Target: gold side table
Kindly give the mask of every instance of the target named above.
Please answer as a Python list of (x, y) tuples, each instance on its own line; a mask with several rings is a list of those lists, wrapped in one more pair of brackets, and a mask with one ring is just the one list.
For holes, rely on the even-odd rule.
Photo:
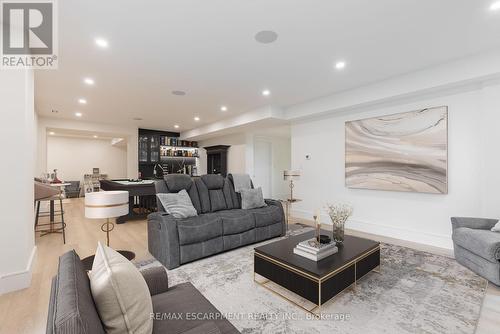
[(303, 200), (299, 199), (294, 198), (294, 199), (287, 198), (285, 199), (280, 199), (280, 202), (285, 205), (285, 209), (286, 229), (286, 236), (290, 236), (290, 231), (291, 233), (289, 226), (290, 213), (291, 205), (294, 203), (302, 201)]

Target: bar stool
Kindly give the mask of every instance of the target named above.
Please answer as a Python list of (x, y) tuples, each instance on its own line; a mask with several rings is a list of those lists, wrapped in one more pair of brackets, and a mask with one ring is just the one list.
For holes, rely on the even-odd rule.
[[(36, 210), (34, 231), (42, 233), (39, 236), (44, 236), (48, 234), (57, 233), (62, 233), (63, 238), (63, 242), (65, 245), (65, 232), (66, 224), (64, 220), (63, 195), (61, 189), (55, 189), (50, 186), (35, 181), (35, 206)], [(40, 207), (42, 202), (49, 202), (49, 211), (44, 211), (40, 212)], [(49, 223), (39, 223), (39, 217), (49, 217)], [(55, 202), (59, 202), (59, 210), (55, 210)], [(61, 221), (55, 221), (55, 216), (61, 216)]]

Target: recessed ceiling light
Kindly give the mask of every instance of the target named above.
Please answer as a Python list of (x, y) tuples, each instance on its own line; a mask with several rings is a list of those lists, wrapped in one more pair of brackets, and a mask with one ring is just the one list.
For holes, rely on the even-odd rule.
[(83, 98), (79, 98), (81, 99), (78, 99), (78, 102), (81, 104), (87, 104), (87, 100)]
[(179, 90), (176, 90), (172, 91), (172, 93), (173, 95), (182, 96), (186, 95), (186, 92), (184, 91)]
[(268, 44), (272, 43), (276, 41), (278, 37), (278, 35), (276, 32), (268, 30), (264, 30), (257, 33), (254, 37), (257, 42), (264, 44)]
[(94, 85), (95, 82), (94, 81), (92, 78), (84, 78), (84, 80), (83, 80), (85, 84), (90, 85)]
[(338, 70), (344, 69), (346, 66), (346, 65), (345, 61), (339, 61), (335, 64), (335, 68)]
[(96, 38), (95, 40), (95, 44), (100, 47), (103, 48), (107, 48), (109, 45), (108, 41), (102, 38)]
[(491, 12), (492, 11), (496, 11), (500, 10), (500, 1), (495, 1), (497, 2), (492, 3), (490, 7)]
[(96, 135), (94, 135), (93, 138), (98, 138), (98, 136)]
[(175, 126), (174, 124), (174, 128), (178, 129), (179, 127), (180, 126), (176, 124)]
[(268, 89), (264, 90), (263, 89), (262, 94), (264, 96), (269, 96), (271, 94), (270, 90), (266, 90)]
[(53, 131), (49, 132), (49, 135), (55, 135), (55, 132), (51, 132)]
[(229, 109), (225, 106), (221, 106), (220, 109), (220, 110), (225, 112), (226, 111)]
[(77, 117), (82, 117), (82, 113), (80, 112), (76, 112), (75, 115)]
[(199, 121), (200, 119), (200, 118), (196, 116), (197, 117), (194, 117), (195, 122), (196, 121)]

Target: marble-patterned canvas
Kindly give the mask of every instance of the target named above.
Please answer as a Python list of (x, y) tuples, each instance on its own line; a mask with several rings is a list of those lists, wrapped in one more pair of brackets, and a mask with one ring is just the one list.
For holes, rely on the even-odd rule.
[(448, 108), (444, 106), (396, 114), (346, 122), (345, 127), (345, 180), (347, 188), (355, 188), (428, 193), (446, 194), (448, 190), (447, 181), (447, 168), (448, 152), (447, 138)]

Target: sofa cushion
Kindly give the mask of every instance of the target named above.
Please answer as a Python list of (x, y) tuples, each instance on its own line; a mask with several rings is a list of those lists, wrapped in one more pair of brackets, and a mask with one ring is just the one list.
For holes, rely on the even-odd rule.
[(255, 241), (257, 242), (275, 237), (282, 236), (284, 232), (284, 228), (283, 223), (276, 223), (269, 225), (255, 228)]
[(126, 333), (148, 334), (152, 333), (153, 323), (151, 316), (153, 310), (152, 301), (148, 286), (144, 278), (139, 271), (130, 261), (114, 250), (103, 245), (99, 241), (90, 276), (91, 289), (92, 295), (107, 333), (115, 334)]
[(283, 218), (283, 214), (281, 208), (277, 206), (270, 205), (262, 208), (247, 210), (254, 215), (256, 227), (266, 226), (281, 222)]
[(210, 190), (215, 189), (222, 189), (224, 184), (224, 179), (221, 175), (211, 174), (201, 175), (201, 180), (205, 183), (206, 187)]
[(187, 263), (195, 260), (213, 255), (219, 253), (223, 251), (223, 236), (219, 236), (214, 238), (199, 242), (195, 243), (187, 244), (179, 246), (180, 260), (181, 264)]
[(251, 213), (246, 210), (237, 209), (235, 210), (228, 210), (217, 213), (218, 216), (221, 217), (223, 226), (223, 235), (230, 235), (239, 233), (247, 231), (255, 228), (255, 222), (254, 217)]
[[(154, 313), (159, 316), (154, 320), (153, 329), (153, 333), (183, 333), (201, 326), (207, 327), (206, 323), (214, 323), (221, 333), (225, 334), (240, 333), (228, 320), (223, 318), (221, 313), (190, 283), (183, 283), (172, 287), (166, 292), (152, 297)], [(161, 318), (165, 315), (181, 315), (177, 319), (173, 318), (169, 319)], [(188, 315), (192, 317), (187, 320)]]
[(183, 189), (188, 190), (191, 186), (193, 182), (190, 176), (182, 174), (169, 174), (164, 177), (164, 179), (170, 193), (171, 192), (176, 193)]
[(164, 177), (166, 187), (168, 188), (168, 191), (159, 191), (159, 187), (156, 187), (156, 193), (168, 192), (172, 193), (176, 193), (182, 190), (186, 190), (189, 195), (190, 199), (198, 214), (202, 212), (200, 200), (197, 188), (195, 183), (192, 178), (187, 175), (179, 174), (170, 174)]
[(236, 248), (253, 243), (256, 241), (256, 230), (255, 228), (250, 230), (236, 234), (226, 235), (223, 236), (223, 248), (224, 250), (228, 250)]
[(500, 233), (493, 232), (489, 230), (473, 229), (465, 227), (461, 227), (456, 229), (455, 229), (452, 236), (455, 243), (471, 252), (492, 262), (497, 262), (500, 258)]
[(188, 194), (184, 188), (177, 193), (161, 193), (155, 194), (160, 200), (166, 212), (176, 218), (186, 218), (190, 217), (197, 216), (197, 211), (194, 207)]
[(70, 332), (73, 333), (100, 333), (104, 334), (105, 332), (93, 300), (90, 288), (90, 281), (87, 274), (83, 268), (82, 262), (74, 250), (72, 250), (62, 255), (59, 259), (58, 273), (53, 286), (53, 303), (50, 307), (49, 322), (47, 325), (47, 332), (52, 333)]
[(202, 205), (206, 207), (206, 202), (203, 197), (207, 196), (209, 205), (209, 211), (202, 211), (205, 212), (216, 212), (221, 210), (232, 209), (233, 207), (232, 198), (228, 197), (226, 200), (226, 195), (230, 195), (227, 190), (225, 194), (224, 188), (225, 180), (222, 176), (213, 174), (209, 174), (207, 175), (202, 175), (199, 180), (197, 184), (200, 188), (198, 192), (201, 200), (202, 200)]
[(215, 212), (228, 209), (223, 191), (222, 189), (211, 189), (207, 191), (209, 191), (210, 207), (211, 212)]
[(227, 209), (231, 210), (232, 209), (238, 209), (239, 207), (237, 199), (236, 194), (234, 191), (233, 184), (227, 178), (224, 180), (224, 184), (223, 191), (226, 202)]
[(177, 220), (177, 225), (180, 245), (184, 245), (196, 243), (222, 236), (223, 232), (222, 227), (222, 219), (214, 214), (204, 214), (200, 216)]
[(263, 197), (262, 188), (258, 187), (259, 188), (253, 189), (241, 190), (241, 208), (244, 209), (251, 209), (264, 207), (267, 205), (266, 204)]
[(201, 178), (198, 178), (193, 181), (195, 182), (198, 195), (200, 203), (201, 211), (201, 213), (207, 213), (211, 211), (209, 192), (208, 188), (202, 180)]
[(241, 204), (239, 200), (238, 201), (238, 196), (234, 190), (234, 185), (232, 179), (231, 174), (229, 174), (224, 181), (224, 193), (226, 196), (226, 200), (227, 200), (229, 196), (231, 198), (231, 202), (233, 202), (231, 209), (241, 209)]

